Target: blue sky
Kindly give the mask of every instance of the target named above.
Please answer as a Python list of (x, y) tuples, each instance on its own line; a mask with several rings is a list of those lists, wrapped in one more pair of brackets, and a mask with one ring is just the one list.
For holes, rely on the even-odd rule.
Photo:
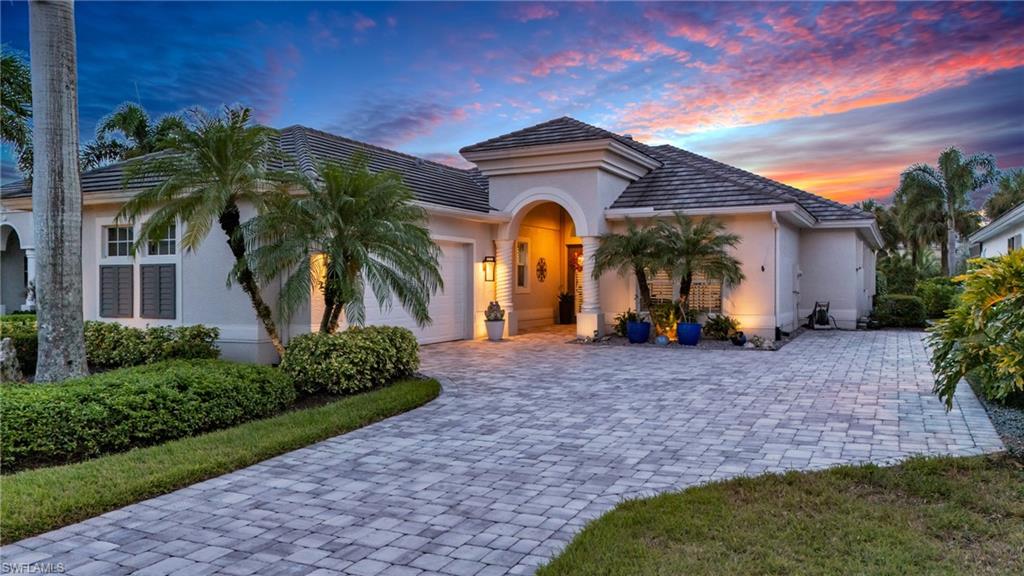
[[(1024, 166), (1024, 12), (1018, 4), (769, 3), (691, 4), (511, 3), (440, 4), (432, 3), (80, 3), (76, 5), (82, 138), (91, 139), (98, 119), (126, 100), (138, 101), (156, 117), (195, 105), (211, 108), (238, 102), (253, 107), (260, 121), (279, 127), (301, 124), (456, 164), (462, 146), (564, 114), (655, 143), (669, 142), (843, 201), (888, 195), (907, 163), (933, 160), (948, 144), (996, 154), (1002, 166)], [(28, 53), (27, 5), (4, 0), (0, 5), (0, 38), (8, 48)], [(10, 151), (4, 150), (3, 179), (12, 179)]]

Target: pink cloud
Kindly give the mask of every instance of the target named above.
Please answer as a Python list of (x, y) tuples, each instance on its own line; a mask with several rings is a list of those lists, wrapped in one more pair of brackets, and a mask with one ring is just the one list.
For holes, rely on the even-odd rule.
[(578, 50), (564, 50), (541, 58), (535, 63), (531, 71), (532, 75), (541, 77), (547, 76), (553, 72), (564, 72), (568, 69), (580, 66), (586, 63), (588, 57)]
[(551, 19), (558, 16), (558, 11), (544, 4), (518, 4), (513, 11), (512, 17), (517, 20), (524, 23), (537, 20)]
[(354, 15), (353, 29), (359, 32), (371, 29), (377, 26), (377, 23), (372, 19), (357, 12)]

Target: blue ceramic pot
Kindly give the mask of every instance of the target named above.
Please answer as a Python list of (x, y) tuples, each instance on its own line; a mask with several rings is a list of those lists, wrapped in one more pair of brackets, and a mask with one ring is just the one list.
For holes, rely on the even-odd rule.
[(633, 344), (642, 343), (646, 343), (648, 340), (650, 335), (651, 325), (649, 322), (637, 322), (629, 321), (627, 324), (627, 337), (629, 342)]
[(747, 338), (743, 332), (739, 331), (734, 334), (730, 339), (734, 345), (738, 346), (742, 346), (746, 344)]
[(682, 345), (686, 345), (693, 346), (697, 345), (700, 339), (702, 326), (700, 323), (677, 323), (677, 336), (678, 342)]

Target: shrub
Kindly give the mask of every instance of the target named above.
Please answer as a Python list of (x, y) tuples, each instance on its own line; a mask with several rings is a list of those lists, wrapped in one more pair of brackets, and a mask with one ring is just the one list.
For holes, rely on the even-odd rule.
[(911, 259), (901, 254), (892, 254), (878, 262), (878, 268), (883, 274), (886, 294), (913, 294), (919, 277), (918, 271), (914, 266)]
[(629, 322), (638, 322), (642, 321), (638, 312), (628, 308), (627, 311), (619, 314), (615, 318), (613, 330), (615, 334), (621, 337), (627, 337), (627, 327)]
[(34, 372), (36, 365), (37, 357), (38, 341), (35, 316), (28, 314), (22, 315), (8, 315), (0, 317), (0, 338), (10, 338), (15, 349), (20, 367), (24, 374), (30, 374)]
[(885, 327), (921, 327), (925, 325), (926, 321), (925, 307), (921, 299), (913, 295), (901, 294), (891, 294), (876, 298), (875, 307), (873, 313), (874, 318)]
[(288, 346), (280, 367), (282, 371), (290, 375), (299, 391), (308, 394), (318, 393), (349, 394), (385, 385), (397, 379), (411, 375), (419, 367), (418, 344), (412, 332), (404, 328), (380, 326), (362, 328), (354, 327), (335, 334), (319, 333), (302, 335), (292, 339)]
[(119, 452), (226, 427), (278, 413), (294, 403), (296, 391), (287, 376), (274, 368), (209, 360), (178, 360), (113, 371), (55, 384), (5, 384), (0, 387), (0, 461), (5, 473), (30, 466), (67, 463), (109, 453)]
[(714, 340), (726, 340), (735, 332), (739, 325), (738, 321), (724, 314), (718, 314), (713, 316), (709, 316), (705, 322), (703, 328), (703, 333), (705, 337)]
[(960, 290), (958, 285), (950, 279), (945, 277), (936, 277), (920, 281), (917, 285), (915, 295), (922, 299), (925, 307), (926, 313), (929, 318), (939, 318), (945, 316), (946, 311), (954, 307)]
[(928, 339), (932, 349), (932, 363), (937, 376), (935, 391), (951, 409), (954, 392), (959, 382), (968, 372), (977, 371), (979, 384), (985, 397), (999, 401), (1024, 390), (1024, 250), (1016, 250), (998, 258), (971, 261), (968, 273), (954, 279), (963, 284), (964, 289), (959, 301), (946, 318), (936, 322)]
[(119, 368), (164, 360), (181, 359), (211, 359), (220, 356), (215, 343), (220, 330), (200, 325), (176, 327), (160, 326), (143, 329), (128, 327), (115, 323), (90, 321), (85, 323), (85, 338), (87, 359), (91, 368)]

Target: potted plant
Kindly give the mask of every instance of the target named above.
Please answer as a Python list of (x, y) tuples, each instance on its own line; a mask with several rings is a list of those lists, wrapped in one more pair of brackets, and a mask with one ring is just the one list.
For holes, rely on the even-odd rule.
[(727, 233), (725, 224), (712, 216), (695, 221), (679, 211), (671, 221), (661, 221), (657, 224), (659, 269), (668, 271), (675, 278), (679, 279), (679, 317), (681, 321), (677, 326), (677, 336), (681, 344), (696, 345), (700, 338), (701, 326), (697, 321), (697, 313), (690, 308), (690, 293), (695, 275), (721, 280), (725, 284), (735, 284), (741, 282), (744, 278), (740, 262), (730, 254), (730, 249), (739, 244), (740, 239), (738, 235)]
[(572, 293), (563, 291), (558, 293), (558, 324), (570, 324), (574, 322), (575, 297)]
[(679, 315), (680, 321), (676, 327), (676, 333), (679, 344), (683, 345), (694, 346), (698, 344), (701, 336), (702, 326), (697, 320), (697, 311), (681, 308)]
[(505, 318), (505, 312), (496, 301), (491, 301), (485, 312), (486, 327), (489, 341), (501, 341), (504, 332)]
[(638, 312), (628, 309), (623, 315), (626, 325), (626, 337), (631, 344), (645, 343), (650, 339), (651, 323), (642, 319)]

